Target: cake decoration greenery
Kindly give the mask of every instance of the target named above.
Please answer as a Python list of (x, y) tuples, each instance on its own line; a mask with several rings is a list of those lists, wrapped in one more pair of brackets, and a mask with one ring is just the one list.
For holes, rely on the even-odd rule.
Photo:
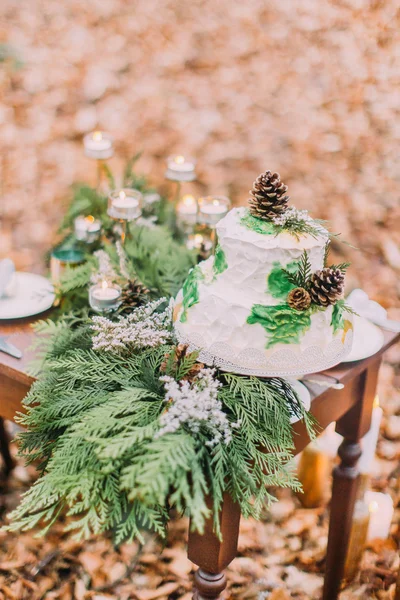
[(218, 275), (225, 271), (228, 267), (225, 254), (220, 245), (218, 243), (215, 250), (213, 268), (214, 275)]
[(305, 333), (310, 327), (312, 310), (311, 308), (300, 312), (286, 304), (264, 305), (256, 304), (252, 306), (251, 313), (247, 319), (247, 324), (260, 324), (268, 334), (266, 344), (267, 350), (277, 344), (295, 344), (299, 343), (301, 335)]
[(274, 298), (284, 300), (295, 285), (287, 278), (287, 271), (293, 273), (297, 271), (298, 261), (293, 261), (285, 266), (284, 270), (279, 262), (274, 262), (273, 267), (267, 278), (267, 292)]
[[(277, 262), (267, 279), (267, 292), (275, 298), (285, 301), (277, 305), (266, 305), (256, 304), (252, 306), (251, 313), (247, 319), (248, 324), (260, 324), (268, 334), (266, 344), (267, 350), (278, 343), (285, 344), (299, 343), (301, 336), (311, 327), (311, 315), (333, 305), (331, 324), (334, 333), (345, 328), (347, 332), (352, 326), (351, 321), (344, 319), (344, 313), (354, 313), (351, 307), (347, 306), (343, 298), (345, 273), (350, 263), (343, 263), (324, 268), (313, 272), (307, 251), (304, 250), (299, 260), (291, 262), (284, 269)], [(325, 262), (328, 255), (327, 248), (325, 254)]]
[(189, 273), (183, 285), (182, 291), (183, 297), (182, 306), (183, 304), (183, 311), (180, 319), (182, 323), (185, 322), (187, 318), (187, 311), (190, 307), (199, 302), (199, 295), (198, 284), (204, 277), (201, 269), (199, 265), (196, 265)]

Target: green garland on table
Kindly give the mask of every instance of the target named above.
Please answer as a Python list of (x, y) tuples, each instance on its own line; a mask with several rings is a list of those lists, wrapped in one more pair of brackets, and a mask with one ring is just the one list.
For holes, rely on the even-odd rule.
[[(62, 514), (74, 518), (66, 521), (66, 529), (84, 537), (92, 534), (111, 533), (117, 543), (141, 537), (140, 528), (147, 527), (164, 537), (169, 518), (169, 509), (189, 510), (194, 530), (203, 531), (205, 519), (211, 514), (207, 501), (207, 495), (212, 496), (215, 531), (220, 535), (218, 517), (224, 493), (228, 492), (240, 505), (243, 515), (259, 518), (263, 507), (272, 500), (267, 486), (300, 487), (291, 469), (293, 442), (290, 420), (293, 411), (304, 420), (312, 438), (313, 419), (305, 410), (290, 387), (280, 380), (240, 376), (202, 368), (197, 362), (197, 355), (174, 343), (171, 307), (163, 308), (161, 300), (132, 311), (130, 315), (113, 322), (100, 316), (93, 319), (65, 316), (57, 322), (43, 322), (37, 325), (44, 358), (39, 376), (24, 402), (26, 414), (18, 416), (18, 421), (26, 430), (19, 436), (20, 450), (29, 462), (38, 461), (40, 477), (23, 498), (21, 504), (11, 515), (10, 530), (28, 529), (40, 525), (44, 534)], [(186, 393), (186, 418), (178, 395)], [(213, 406), (208, 414), (197, 413), (205, 404)]]

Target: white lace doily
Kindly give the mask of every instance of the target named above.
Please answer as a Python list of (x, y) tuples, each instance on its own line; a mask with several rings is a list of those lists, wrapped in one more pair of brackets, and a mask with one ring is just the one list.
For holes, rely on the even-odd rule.
[(183, 330), (178, 320), (175, 324), (176, 335), (180, 343), (188, 344), (190, 351), (199, 351), (199, 360), (209, 366), (213, 366), (225, 371), (239, 374), (263, 377), (281, 377), (300, 376), (328, 369), (341, 362), (351, 350), (353, 337), (352, 330), (347, 331), (344, 342), (337, 338), (325, 347), (311, 346), (301, 351), (298, 346), (295, 351), (289, 347), (277, 350), (267, 357), (264, 352), (254, 348), (247, 348), (237, 353), (228, 345), (224, 343), (215, 343), (208, 347), (202, 335), (198, 334), (193, 334), (189, 337)]

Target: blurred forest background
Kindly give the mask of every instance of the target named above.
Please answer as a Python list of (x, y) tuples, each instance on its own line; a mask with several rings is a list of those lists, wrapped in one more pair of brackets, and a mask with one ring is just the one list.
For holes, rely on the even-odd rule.
[[(83, 155), (82, 136), (97, 126), (115, 136), (117, 152), (110, 165), (119, 174), (126, 159), (138, 151), (144, 151), (138, 166), (156, 185), (164, 185), (165, 157), (174, 152), (195, 156), (199, 163), (198, 193), (227, 193), (236, 204), (245, 203), (254, 178), (265, 169), (279, 170), (295, 205), (331, 222), (331, 228), (359, 249), (338, 245), (335, 252), (353, 263), (348, 280), (350, 288), (359, 285), (399, 317), (400, 225), (400, 101), (400, 12), (398, 0), (193, 0), (189, 2), (166, 0), (28, 0), (0, 0), (0, 257), (12, 256), (20, 269), (43, 270), (44, 254), (56, 239), (56, 233), (72, 183), (79, 181), (95, 182), (95, 165)], [(13, 598), (77, 600), (191, 598), (192, 566), (186, 558), (185, 538), (186, 520), (173, 526), (165, 552), (152, 539), (138, 559), (134, 544), (115, 551), (109, 540), (97, 539), (83, 545), (56, 531), (44, 539), (0, 533), (0, 598)], [(242, 523), (238, 557), (228, 572), (231, 597), (277, 600), (318, 598), (321, 590), (327, 530), (327, 510), (303, 510), (290, 494), (284, 494), (262, 524)], [(400, 495), (398, 472), (400, 437), (399, 349), (394, 347), (381, 371), (380, 394), (385, 414), (374, 472), (374, 489), (390, 490), (397, 506)], [(343, 600), (359, 598), (393, 599), (400, 538), (397, 508), (390, 540), (367, 551), (359, 577), (342, 595)], [(0, 516), (7, 514), (35, 474), (20, 463), (0, 500)]]
[(2, 190), (0, 256), (12, 254), (21, 269), (36, 267), (42, 253), (52, 244), (71, 184), (77, 180), (95, 180), (93, 163), (83, 157), (82, 134), (98, 126), (116, 136), (118, 158), (111, 162), (118, 173), (120, 162), (141, 149), (144, 155), (137, 167), (158, 184), (163, 183), (165, 157), (172, 152), (192, 154), (199, 162), (199, 191), (227, 193), (235, 203), (244, 203), (254, 178), (266, 168), (279, 171), (295, 204), (331, 221), (331, 228), (361, 250), (357, 252), (343, 246), (338, 250), (355, 264), (349, 285), (361, 284), (380, 301), (395, 305), (399, 295), (400, 242), (399, 165), (400, 118), (399, 95), (400, 72), (399, 7), (397, 0), (282, 0), (276, 1), (194, 0), (190, 2), (161, 0), (87, 0), (31, 1), (2, 0), (0, 35), (0, 125)]

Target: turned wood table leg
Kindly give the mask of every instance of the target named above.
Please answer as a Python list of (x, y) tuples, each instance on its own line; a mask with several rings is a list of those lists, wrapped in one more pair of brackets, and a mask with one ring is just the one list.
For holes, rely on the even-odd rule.
[(223, 571), (236, 556), (240, 521), (240, 508), (227, 493), (224, 498), (220, 518), (220, 526), (223, 540), (218, 539), (213, 530), (213, 518), (209, 518), (206, 523), (204, 533), (190, 532), (188, 546), (188, 558), (199, 567), (194, 579), (194, 600), (218, 599), (227, 584), (226, 577)]
[(323, 600), (337, 600), (340, 591), (344, 570), (359, 479), (357, 464), (361, 451), (360, 439), (366, 434), (370, 427), (373, 403), (376, 392), (378, 374), (381, 360), (379, 358), (354, 380), (349, 388), (349, 393), (354, 395), (355, 401), (349, 411), (337, 421), (336, 431), (342, 435), (344, 439), (339, 449), (340, 464), (334, 469), (329, 532), (323, 595)]
[(5, 427), (4, 419), (0, 417), (0, 453), (3, 459), (4, 463), (4, 471), (6, 475), (9, 475), (14, 466), (14, 462), (10, 452), (9, 437)]

